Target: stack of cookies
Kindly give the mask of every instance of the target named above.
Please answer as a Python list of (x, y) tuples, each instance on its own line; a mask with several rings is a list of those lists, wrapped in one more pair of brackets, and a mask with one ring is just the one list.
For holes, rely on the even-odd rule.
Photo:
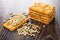
[(37, 3), (33, 3), (35, 4), (29, 7), (29, 15), (31, 19), (38, 21), (45, 24), (48, 24), (54, 19), (55, 15), (55, 6), (51, 5), (38, 2), (35, 2)]

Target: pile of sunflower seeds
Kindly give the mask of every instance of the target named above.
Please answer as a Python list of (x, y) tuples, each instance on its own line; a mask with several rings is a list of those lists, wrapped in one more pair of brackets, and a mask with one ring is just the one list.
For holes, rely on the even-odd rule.
[(34, 24), (29, 23), (25, 23), (21, 28), (17, 29), (19, 35), (23, 35), (24, 36), (28, 35), (32, 36), (36, 36), (35, 32), (36, 33), (40, 33), (40, 31), (38, 30), (42, 29), (38, 26)]

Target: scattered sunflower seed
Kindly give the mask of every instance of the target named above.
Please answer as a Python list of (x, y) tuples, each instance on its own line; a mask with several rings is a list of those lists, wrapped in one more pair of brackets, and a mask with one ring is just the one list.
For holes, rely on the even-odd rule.
[(45, 27), (45, 25), (42, 26)]
[(4, 24), (6, 21), (7, 20), (3, 20)]
[[(22, 35), (27, 36), (25, 35), (35, 36), (35, 33), (39, 33), (41, 32), (37, 30), (40, 30), (40, 27), (36, 25), (30, 23), (26, 23), (23, 25), (24, 26), (18, 29), (17, 30), (19, 35)], [(31, 25), (32, 25), (32, 26), (31, 27)]]

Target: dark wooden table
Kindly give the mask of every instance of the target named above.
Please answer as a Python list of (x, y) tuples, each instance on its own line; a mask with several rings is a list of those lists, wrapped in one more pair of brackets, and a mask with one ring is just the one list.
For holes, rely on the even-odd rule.
[[(35, 21), (34, 22), (31, 18), (31, 23), (33, 23), (40, 26), (42, 29), (40, 31), (42, 32), (38, 34), (37, 33), (35, 37), (27, 36), (29, 35), (25, 36), (19, 36), (17, 32), (17, 31), (12, 32), (8, 30), (1, 25), (0, 28), (0, 40), (60, 40), (59, 37), (60, 39), (60, 31), (59, 24), (60, 26), (60, 21), (57, 20), (59, 19), (60, 20), (58, 16), (56, 15), (55, 19), (52, 21), (53, 22), (48, 25), (45, 26), (47, 27), (42, 27), (43, 24), (39, 22)], [(2, 21), (1, 22), (2, 24)]]

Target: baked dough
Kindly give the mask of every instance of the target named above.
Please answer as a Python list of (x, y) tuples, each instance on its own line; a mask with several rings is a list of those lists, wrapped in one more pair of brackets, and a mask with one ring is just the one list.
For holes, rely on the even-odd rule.
[(49, 24), (55, 17), (55, 6), (51, 5), (38, 2), (35, 2), (37, 3), (33, 3), (35, 4), (29, 7), (29, 15), (31, 19), (38, 21), (45, 24)]
[(28, 21), (28, 17), (27, 19), (24, 15), (18, 14), (15, 15), (3, 24), (3, 26), (11, 31), (14, 31), (15, 30)]

